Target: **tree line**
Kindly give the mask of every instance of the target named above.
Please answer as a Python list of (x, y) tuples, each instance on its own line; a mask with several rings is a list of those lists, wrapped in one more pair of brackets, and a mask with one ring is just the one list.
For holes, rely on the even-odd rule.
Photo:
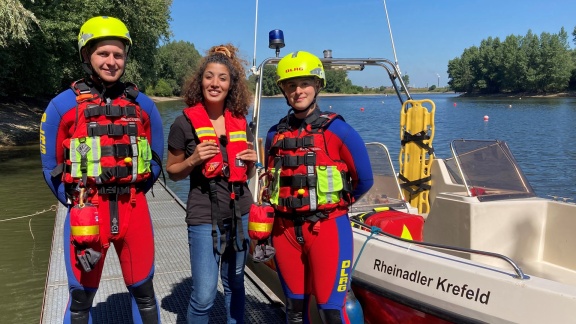
[[(473, 46), (464, 50), (462, 55), (448, 62), (449, 87), (456, 92), (491, 94), (496, 93), (517, 93), (521, 92), (534, 93), (554, 93), (576, 89), (576, 50), (570, 50), (568, 36), (563, 26), (558, 34), (544, 32), (538, 37), (529, 30), (525, 36), (508, 35), (503, 42), (498, 38), (489, 38), (481, 41), (480, 46)], [(572, 34), (576, 44), (576, 26)]]
[[(178, 96), (187, 77), (193, 74), (202, 55), (191, 42), (183, 41), (172, 41), (169, 25), (171, 0), (95, 0), (89, 1), (79, 0), (55, 1), (45, 0), (1, 0), (6, 3), (0, 6), (0, 59), (3, 63), (0, 67), (0, 96), (52, 97), (69, 86), (71, 82), (82, 77), (85, 73), (81, 67), (77, 44), (77, 36), (81, 25), (89, 18), (100, 15), (112, 15), (121, 20), (128, 26), (134, 45), (130, 51), (124, 79), (134, 82), (147, 94), (158, 96)], [(345, 71), (327, 71), (327, 85), (326, 92), (349, 93), (360, 93), (366, 90), (362, 87), (353, 85)], [(275, 95), (281, 93), (275, 83), (276, 77), (274, 66), (266, 66), (262, 74), (263, 82), (262, 95)], [(252, 75), (247, 79), (251, 88), (255, 88), (256, 76)]]
[[(48, 98), (69, 87), (70, 83), (84, 75), (77, 50), (77, 37), (80, 26), (88, 19), (94, 16), (111, 14), (125, 22), (129, 28), (134, 45), (131, 49), (124, 78), (135, 83), (147, 94), (158, 96), (178, 96), (185, 81), (195, 70), (202, 55), (191, 42), (183, 41), (173, 41), (169, 25), (171, 0), (66, 0), (3, 0), (0, 13), (0, 96), (23, 96)], [(503, 42), (491, 37), (482, 41), (480, 45), (465, 49), (463, 55), (448, 62), (449, 85), (453, 91), (476, 93), (523, 92), (557, 92), (576, 88), (576, 51), (569, 48), (568, 35), (563, 29), (557, 34), (542, 33), (539, 37), (530, 31), (524, 36), (509, 35)], [(327, 86), (324, 91), (330, 93), (381, 93), (385, 91), (384, 85), (374, 90), (352, 84), (346, 71), (326, 70)], [(281, 92), (276, 85), (275, 66), (265, 66), (261, 74), (263, 95), (277, 95)], [(254, 91), (257, 76), (251, 75), (247, 80)], [(409, 75), (403, 75), (404, 83), (409, 84)], [(572, 34), (576, 44), (576, 27)]]

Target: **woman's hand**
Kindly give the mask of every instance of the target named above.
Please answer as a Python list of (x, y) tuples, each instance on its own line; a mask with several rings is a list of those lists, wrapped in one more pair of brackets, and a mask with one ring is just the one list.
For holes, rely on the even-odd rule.
[(204, 161), (213, 157), (219, 152), (219, 147), (217, 143), (213, 142), (204, 142), (197, 145), (192, 155), (185, 159), (185, 152), (182, 150), (177, 150), (169, 149), (166, 165), (166, 170), (169, 174), (169, 178), (174, 181), (178, 181), (186, 178), (195, 167), (201, 165)]
[(193, 153), (187, 160), (190, 166), (194, 167), (201, 164), (205, 161), (215, 156), (220, 151), (219, 146), (217, 142), (200, 142), (196, 147)]
[(254, 151), (254, 146), (252, 142), (248, 142), (248, 149), (246, 149), (240, 152), (236, 155), (236, 158), (240, 159), (246, 163), (247, 162), (252, 163), (256, 163), (257, 161), (257, 154), (255, 150)]

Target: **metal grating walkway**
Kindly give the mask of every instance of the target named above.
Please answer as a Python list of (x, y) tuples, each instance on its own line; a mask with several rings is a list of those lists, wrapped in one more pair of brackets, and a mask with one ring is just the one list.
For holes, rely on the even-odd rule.
[[(189, 258), (186, 226), (184, 222), (184, 208), (177, 196), (159, 182), (154, 185), (153, 192), (148, 192), (149, 206), (153, 221), (155, 237), (155, 267), (154, 286), (157, 299), (160, 305), (161, 323), (185, 323), (191, 283)], [(128, 292), (124, 284), (118, 259), (114, 249), (110, 248), (106, 259), (99, 290), (95, 296), (92, 312), (93, 323), (130, 323), (132, 319)], [(62, 323), (65, 308), (68, 298), (68, 287), (63, 255), (63, 226), (66, 210), (61, 204), (57, 214), (52, 243), (51, 254), (42, 310), (41, 323)], [(277, 297), (269, 294), (257, 278), (246, 267), (246, 304), (245, 323), (280, 323), (284, 321), (282, 306)], [(219, 282), (218, 293), (210, 317), (210, 323), (225, 323), (226, 319), (222, 286)]]

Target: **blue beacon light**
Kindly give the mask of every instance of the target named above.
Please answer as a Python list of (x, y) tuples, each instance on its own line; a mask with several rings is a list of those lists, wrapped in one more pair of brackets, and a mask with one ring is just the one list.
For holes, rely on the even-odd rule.
[(269, 32), (269, 48), (271, 49), (275, 49), (276, 51), (276, 57), (279, 57), (280, 49), (284, 47), (285, 45), (283, 33), (283, 31), (278, 29), (276, 29)]

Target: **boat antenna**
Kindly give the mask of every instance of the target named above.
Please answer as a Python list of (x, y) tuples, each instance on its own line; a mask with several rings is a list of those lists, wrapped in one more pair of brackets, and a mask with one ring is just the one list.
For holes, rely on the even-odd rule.
[(392, 33), (391, 26), (389, 18), (386, 4), (386, 0), (383, 0), (384, 9), (385, 9), (386, 18), (388, 26), (392, 47), (396, 67), (399, 73), (401, 73), (396, 53), (395, 46)]
[(255, 17), (254, 37), (254, 48), (253, 61), (253, 65), (251, 69), (251, 72), (255, 75), (257, 75), (256, 64), (256, 51), (257, 33), (258, 13), (258, 0), (256, 0)]

